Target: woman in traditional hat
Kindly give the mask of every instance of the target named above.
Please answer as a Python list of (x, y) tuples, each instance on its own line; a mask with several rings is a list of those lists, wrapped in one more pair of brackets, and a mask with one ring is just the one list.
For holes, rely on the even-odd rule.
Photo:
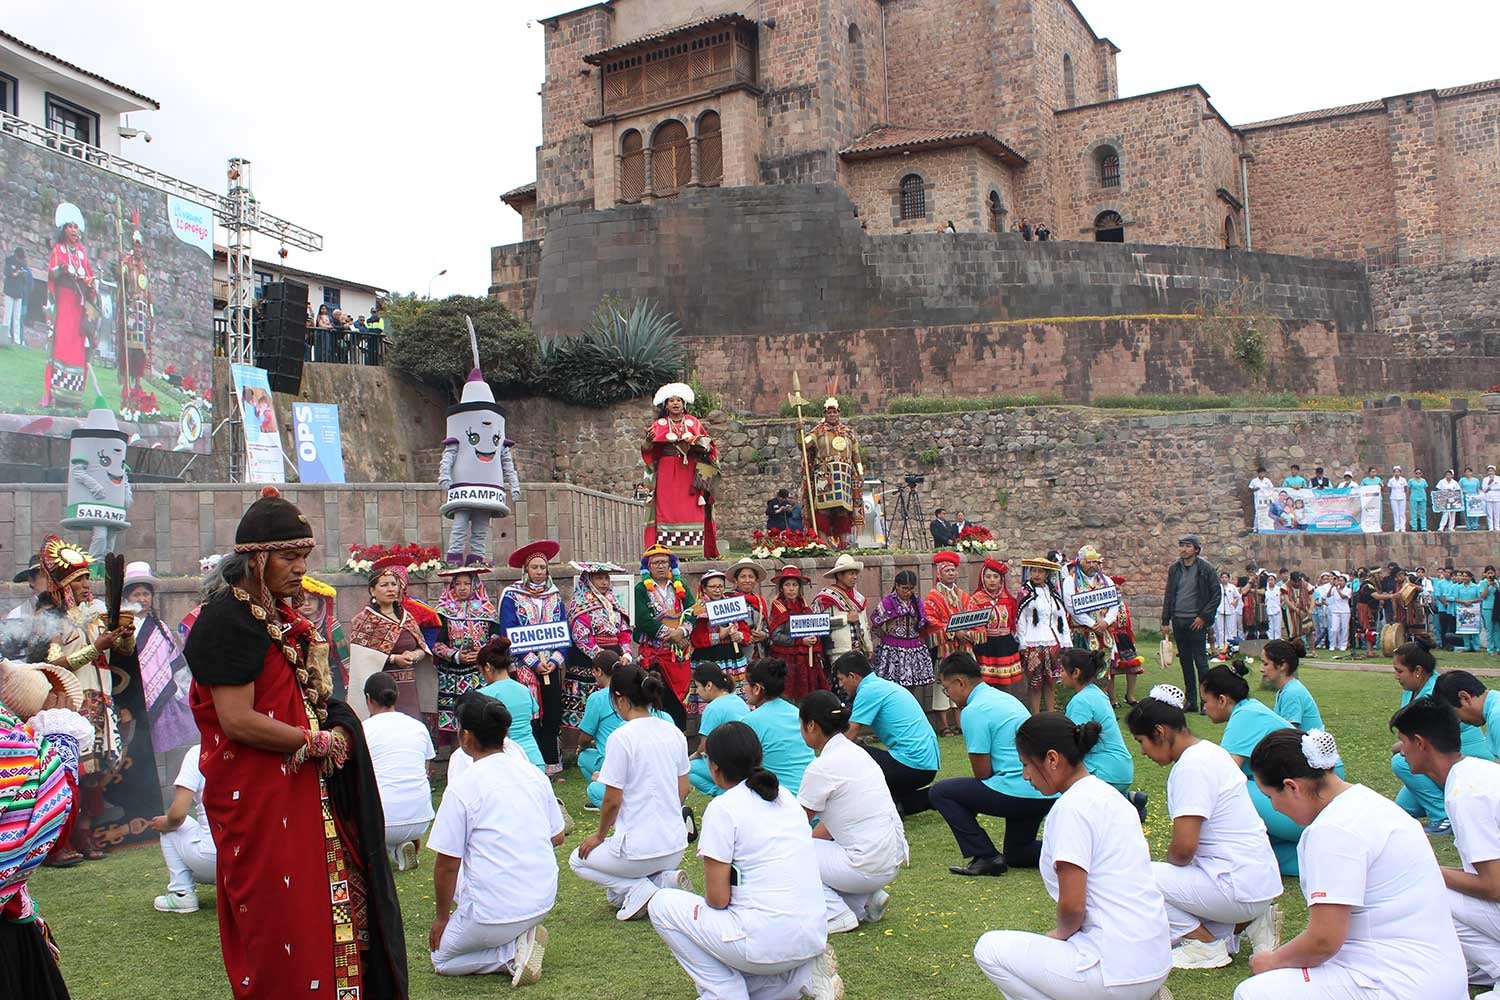
[(370, 602), (352, 618), (350, 626), (351, 659), (349, 688), (361, 694), (351, 706), (362, 720), (369, 715), (362, 696), (367, 679), (376, 672), (391, 672), (398, 689), (397, 711), (434, 725), (437, 719), (425, 720), (419, 671), (432, 674), (431, 650), (418, 621), (405, 602), (409, 556), (385, 556), (373, 563), (368, 583)]
[(696, 399), (693, 390), (684, 383), (672, 383), (659, 388), (653, 399), (657, 416), (648, 429), (641, 453), (654, 493), (646, 502), (645, 547), (665, 546), (677, 554), (697, 558), (718, 558), (716, 531), (713, 513), (715, 482), (719, 474), (717, 448), (701, 421), (686, 410)]
[(759, 591), (766, 578), (766, 571), (751, 557), (743, 557), (729, 567), (727, 573), (732, 590), (728, 596), (743, 596), (751, 610), (751, 617), (746, 623), (750, 631), (751, 641), (746, 650), (747, 660), (754, 660), (766, 655), (769, 630), (766, 622), (769, 605)]
[(848, 626), (844, 631), (835, 626), (831, 636), (830, 657), (849, 651), (860, 651), (871, 657), (875, 653), (867, 610), (868, 600), (856, 587), (863, 563), (848, 554), (842, 553), (831, 568), (823, 574), (824, 579), (831, 580), (832, 584), (819, 592), (813, 602), (819, 611), (843, 618)]
[(97, 301), (96, 277), (92, 269), (82, 238), (85, 228), (84, 218), (77, 206), (64, 201), (57, 206), (54, 218), (57, 236), (48, 261), (47, 278), (48, 310), (54, 318), (50, 357), (45, 370), (41, 405), (48, 407), (60, 402), (76, 405), (80, 400), (85, 386), (88, 357), (85, 304)]
[[(535, 737), (544, 759), (546, 775), (556, 780), (562, 773), (559, 739), (562, 724), (564, 669), (571, 638), (565, 626), (557, 643), (539, 646), (519, 642), (515, 629), (552, 623), (566, 624), (566, 610), (561, 593), (550, 576), (548, 567), (560, 550), (559, 542), (541, 538), (515, 550), (508, 559), (510, 567), (522, 570), (522, 578), (502, 591), (499, 609), (501, 631), (512, 641), (513, 678), (530, 688), (539, 706), (540, 715), (531, 721)], [(525, 724), (528, 720), (517, 717), (512, 727)]]
[[(685, 612), (683, 620), (692, 645), (691, 662), (695, 665), (708, 662), (719, 669), (733, 682), (737, 690), (743, 689), (746, 668), (749, 661), (747, 655), (751, 640), (749, 625), (744, 621), (715, 625), (710, 622), (707, 613), (707, 603), (725, 599), (727, 582), (725, 572), (711, 569), (700, 577), (696, 603)], [(702, 702), (695, 691), (687, 702), (689, 716), (702, 714)]]
[(196, 743), (200, 738), (188, 704), (189, 674), (175, 635), (162, 621), (155, 603), (155, 590), (158, 583), (148, 562), (139, 561), (126, 564), (122, 597), (126, 604), (135, 606), (135, 642), (147, 710), (152, 746), (155, 752), (164, 753)]
[(998, 559), (987, 556), (982, 565), (979, 584), (971, 595), (974, 609), (988, 608), (991, 612), (983, 640), (974, 646), (973, 653), (986, 683), (1010, 691), (1024, 702), (1026, 691), (1025, 679), (1022, 672), (1020, 646), (1016, 634), (1019, 615), (1017, 600), (1008, 587), (1009, 565)]
[(569, 628), (572, 639), (563, 691), (563, 727), (576, 739), (589, 699), (596, 687), (594, 665), (597, 654), (607, 650), (616, 654), (620, 662), (633, 663), (630, 624), (614, 593), (611, 575), (626, 573), (623, 568), (609, 562), (572, 562), (577, 574), (568, 611)]
[[(923, 607), (927, 622), (923, 634), (933, 642), (935, 662), (940, 662), (951, 653), (972, 651), (974, 643), (983, 639), (983, 633), (978, 630), (951, 633), (946, 629), (953, 614), (973, 610), (972, 598), (956, 584), (961, 558), (955, 551), (938, 551), (933, 556), (935, 579), (933, 588), (924, 596)], [(929, 715), (934, 728), (941, 735), (959, 735), (958, 709), (939, 685), (934, 685)]]
[(432, 647), (437, 670), (438, 743), (455, 745), (458, 739), (457, 700), (464, 694), (481, 686), (478, 658), (480, 648), (499, 631), (498, 611), (488, 596), (482, 577), (490, 571), (486, 565), (476, 564), (442, 570), (437, 575), (445, 579), (445, 585), (435, 607), (442, 624), (439, 637)]
[[(1126, 678), (1126, 704), (1133, 707), (1137, 702), (1135, 696), (1138, 679), (1144, 672), (1144, 661), (1137, 648), (1131, 611), (1122, 591), (1127, 578), (1122, 575), (1115, 575), (1110, 577), (1120, 594), (1119, 614), (1113, 627), (1114, 651), (1109, 668), (1111, 705), (1117, 705), (1114, 681), (1119, 675)], [(1232, 591), (1236, 590), (1232, 586), (1224, 589)]]
[(786, 565), (776, 577), (777, 596), (770, 605), (767, 622), (770, 632), (770, 656), (781, 659), (787, 666), (785, 697), (796, 704), (811, 691), (829, 689), (829, 680), (824, 661), (823, 638), (814, 636), (795, 638), (791, 635), (790, 620), (793, 616), (819, 613), (805, 599), (805, 588), (812, 582), (795, 565)]
[[(269, 486), (243, 516), (235, 534), (235, 553), (219, 565), (226, 585), (204, 604), (184, 650), (194, 678), (193, 708), (203, 739), (204, 802), (218, 848), (217, 897), (221, 943), (231, 994), (237, 1000), (267, 1000), (293, 995), (333, 1000), (354, 989), (362, 1000), (407, 997), (406, 951), (378, 792), (360, 721), (345, 703), (331, 699), (324, 641), (293, 607), (314, 541), (307, 517)], [(365, 901), (363, 923), (357, 927), (351, 880), (357, 880)]]
[(1021, 649), (1022, 673), (1026, 679), (1028, 703), (1033, 713), (1053, 708), (1055, 691), (1054, 681), (1062, 675), (1061, 650), (1071, 643), (1059, 578), (1061, 563), (1052, 559), (1048, 557), (1022, 560), (1022, 586), (1017, 603), (1017, 635)]
[(334, 587), (309, 575), (302, 578), (302, 590), (300, 596), (299, 613), (310, 622), (328, 646), (328, 655), (333, 697), (346, 701), (349, 667), (349, 649), (344, 627), (336, 614), (336, 591)]
[(667, 694), (663, 706), (680, 728), (687, 730), (687, 714), (684, 705), (691, 679), (689, 627), (683, 622), (683, 614), (687, 606), (686, 589), (682, 582), (677, 556), (663, 545), (651, 545), (642, 555), (639, 581), (634, 588), (634, 632), (641, 667), (659, 672), (665, 681)]

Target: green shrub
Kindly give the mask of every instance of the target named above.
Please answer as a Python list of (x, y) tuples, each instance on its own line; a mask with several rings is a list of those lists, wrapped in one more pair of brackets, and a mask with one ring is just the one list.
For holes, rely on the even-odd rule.
[(579, 405), (600, 408), (616, 402), (650, 395), (661, 385), (681, 378), (685, 356), (676, 339), (682, 328), (670, 314), (649, 301), (637, 301), (627, 313), (618, 300), (610, 298), (603, 301), (583, 332), (576, 337), (547, 338), (541, 346), (542, 386), (549, 397)]
[(972, 397), (952, 396), (901, 396), (893, 398), (887, 405), (886, 411), (891, 414), (912, 414), (980, 411), (1033, 406), (1052, 406), (1061, 404), (1061, 396), (1054, 392), (1043, 392)]
[(930, 469), (934, 468), (939, 464), (940, 456), (940, 449), (936, 447), (931, 447), (920, 452), (918, 456), (920, 464), (925, 468)]
[[(801, 408), (804, 418), (821, 419), (823, 414), (822, 404), (827, 395), (816, 393), (805, 395), (809, 402)], [(859, 406), (855, 397), (841, 393), (837, 395), (841, 415), (846, 418), (855, 415), (859, 412)], [(794, 418), (797, 414), (796, 407), (783, 399), (779, 411), (779, 416), (785, 418)]]
[(1261, 409), (1304, 409), (1303, 401), (1294, 393), (1277, 393), (1242, 393), (1227, 395), (1199, 395), (1143, 393), (1125, 396), (1101, 396), (1093, 398), (1087, 405), (1101, 409), (1116, 409), (1180, 411), (1226, 409), (1256, 410)]

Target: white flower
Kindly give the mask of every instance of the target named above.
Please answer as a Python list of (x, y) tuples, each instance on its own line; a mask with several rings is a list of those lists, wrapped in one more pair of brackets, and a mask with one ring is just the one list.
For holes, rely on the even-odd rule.
[(771, 554), (772, 558), (780, 558), (786, 550), (784, 546), (780, 546), (772, 549)]

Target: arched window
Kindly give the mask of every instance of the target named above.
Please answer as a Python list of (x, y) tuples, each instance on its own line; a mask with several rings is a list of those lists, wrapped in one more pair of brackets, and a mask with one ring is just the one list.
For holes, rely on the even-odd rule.
[(675, 195), (691, 181), (691, 152), (686, 125), (676, 120), (670, 120), (657, 127), (651, 143), (653, 193), (659, 197)]
[(1224, 245), (1226, 249), (1235, 249), (1238, 245), (1237, 234), (1234, 219), (1232, 215), (1226, 215), (1224, 222)]
[(1114, 147), (1106, 145), (1098, 148), (1095, 154), (1097, 166), (1097, 175), (1100, 186), (1111, 188), (1119, 188), (1121, 175), (1119, 155)]
[(851, 22), (848, 27), (848, 65), (851, 94), (851, 104), (858, 104), (862, 97), (866, 81), (867, 69), (865, 50), (861, 30), (857, 24)]
[(622, 201), (635, 201), (643, 196), (645, 189), (645, 162), (643, 148), (643, 137), (639, 131), (632, 129), (622, 135), (620, 150), (620, 169), (619, 196)]
[(925, 194), (925, 183), (918, 174), (908, 174), (901, 179), (900, 185), (901, 208), (899, 217), (903, 220), (925, 219), (927, 213)]
[(1006, 231), (1005, 221), (1006, 211), (998, 191), (991, 190), (988, 195), (987, 201), (989, 230), (995, 233), (1002, 233)]
[(1063, 73), (1064, 107), (1070, 108), (1076, 105), (1075, 75), (1072, 57), (1066, 52), (1063, 57)]
[(1099, 213), (1094, 222), (1095, 236), (1097, 242), (1124, 242), (1123, 219), (1118, 212), (1110, 210)]
[(707, 111), (698, 120), (697, 125), (700, 183), (707, 186), (719, 185), (723, 179), (723, 159), (721, 122), (719, 114), (714, 111)]

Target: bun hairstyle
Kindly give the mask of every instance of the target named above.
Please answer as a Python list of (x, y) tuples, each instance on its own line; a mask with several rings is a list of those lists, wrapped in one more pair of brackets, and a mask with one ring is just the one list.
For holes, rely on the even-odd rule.
[(398, 689), (394, 678), (388, 673), (381, 671), (370, 676), (365, 683), (363, 692), (367, 699), (383, 708), (392, 708), (396, 705), (398, 698)]
[(735, 687), (735, 682), (729, 678), (721, 668), (711, 662), (704, 661), (697, 664), (693, 669), (692, 680), (700, 684), (712, 686), (726, 692), (732, 692)]
[(1272, 788), (1280, 788), (1286, 780), (1321, 780), (1333, 771), (1334, 764), (1323, 767), (1310, 763), (1304, 747), (1304, 738), (1310, 735), (1293, 728), (1287, 728), (1274, 731), (1266, 735), (1252, 752), (1249, 763), (1256, 780), (1262, 785)]
[(1180, 690), (1168, 685), (1156, 685), (1148, 696), (1131, 708), (1126, 717), (1126, 725), (1134, 736), (1153, 737), (1157, 728), (1162, 727), (1175, 731), (1183, 731), (1189, 729), (1184, 708), (1186, 696)]
[(1273, 663), (1284, 668), (1290, 674), (1295, 675), (1298, 669), (1300, 658), (1307, 656), (1309, 652), (1300, 637), (1289, 640), (1283, 639), (1273, 640), (1266, 643), (1263, 649), (1264, 655)]
[(1393, 659), (1399, 660), (1409, 670), (1430, 674), (1436, 670), (1436, 661), (1431, 651), (1433, 647), (1427, 642), (1419, 639), (1406, 642), (1396, 648), (1393, 654)]
[(938, 666), (939, 677), (964, 677), (976, 683), (982, 680), (982, 672), (974, 656), (967, 652), (957, 652), (944, 657)]
[(709, 760), (727, 780), (735, 784), (742, 782), (762, 799), (769, 802), (777, 800), (780, 786), (776, 775), (763, 767), (763, 749), (754, 731), (742, 721), (731, 721), (714, 728), (705, 741), (705, 752)]
[(779, 698), (784, 694), (788, 667), (783, 659), (776, 657), (765, 657), (752, 662), (747, 670), (746, 681), (757, 685), (763, 689), (768, 700)]
[(661, 709), (665, 685), (661, 678), (654, 673), (646, 671), (633, 664), (625, 664), (616, 668), (611, 675), (609, 688), (611, 696), (625, 698), (633, 707)]
[(503, 703), (491, 697), (472, 692), (463, 697), (456, 706), (460, 730), (471, 734), (481, 749), (490, 750), (501, 749), (512, 724), (512, 716)]
[(606, 677), (612, 676), (613, 672), (621, 662), (621, 656), (613, 650), (602, 649), (594, 655), (591, 661), (592, 668), (598, 671)]
[(1455, 708), (1459, 706), (1459, 695), (1464, 692), (1472, 697), (1479, 697), (1485, 695), (1487, 688), (1470, 672), (1462, 670), (1448, 670), (1440, 674), (1434, 686), (1433, 697)]
[(497, 670), (511, 668), (510, 640), (503, 636), (498, 636), (489, 640), (479, 650), (476, 665), (488, 665)]
[(827, 690), (815, 690), (802, 698), (799, 711), (800, 720), (805, 723), (813, 723), (828, 737), (846, 732), (850, 724), (850, 713), (835, 694)]
[(1249, 669), (1242, 659), (1236, 658), (1232, 665), (1222, 664), (1213, 667), (1202, 676), (1201, 686), (1204, 691), (1212, 695), (1226, 697), (1237, 703), (1249, 697), (1250, 693), (1249, 685), (1244, 678), (1249, 673)]
[(1081, 682), (1088, 683), (1093, 682), (1104, 670), (1106, 663), (1106, 654), (1102, 651), (1095, 652), (1074, 648), (1062, 651), (1061, 658), (1062, 666), (1066, 672), (1079, 674)]
[(1072, 765), (1080, 765), (1086, 753), (1098, 743), (1102, 735), (1102, 727), (1097, 721), (1090, 721), (1080, 726), (1063, 714), (1056, 712), (1042, 712), (1027, 719), (1019, 728), (1016, 735), (1017, 751), (1021, 757), (1035, 761), (1041, 761), (1049, 751), (1055, 751)]

